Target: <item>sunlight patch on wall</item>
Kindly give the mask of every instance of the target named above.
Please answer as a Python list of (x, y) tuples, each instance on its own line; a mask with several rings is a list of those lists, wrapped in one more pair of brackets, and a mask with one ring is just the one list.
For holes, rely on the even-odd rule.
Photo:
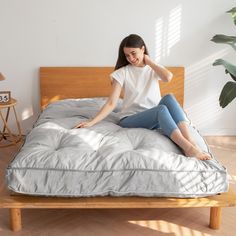
[(169, 56), (172, 47), (176, 45), (180, 40), (181, 34), (181, 23), (182, 11), (182, 7), (183, 6), (179, 5), (178, 6), (171, 10), (170, 12), (167, 20), (163, 17), (157, 19), (155, 25), (155, 59), (158, 63), (162, 58)]
[(226, 49), (221, 50), (216, 53), (205, 58), (192, 65), (188, 66), (185, 70), (186, 77), (188, 77), (196, 74), (201, 73), (203, 67), (204, 68), (206, 66), (211, 65), (211, 67), (213, 63), (216, 59), (221, 58), (228, 54), (230, 51), (230, 49), (228, 48), (224, 48)]
[[(189, 115), (190, 118), (195, 124), (199, 129), (205, 129), (210, 124), (212, 124), (218, 120), (220, 120), (223, 114), (223, 110), (219, 105), (219, 96), (220, 90), (218, 90), (212, 85), (215, 78), (211, 78), (211, 73), (214, 68), (213, 68), (212, 64), (216, 59), (224, 56), (228, 53), (229, 49), (225, 49), (216, 53), (205, 58), (190, 66), (185, 69), (185, 109)], [(214, 82), (219, 84), (219, 81)]]
[(182, 8), (180, 4), (179, 6), (178, 6), (172, 10), (171, 11), (169, 17), (168, 30), (167, 53), (166, 51), (168, 57), (169, 53), (170, 55), (170, 51), (172, 47), (180, 41), (181, 25)]
[(27, 107), (29, 108), (24, 109), (21, 114), (21, 118), (23, 120), (21, 121), (26, 120), (33, 116), (33, 108), (31, 107)]
[(127, 221), (130, 223), (141, 226), (142, 227), (150, 228), (150, 229), (158, 231), (162, 233), (169, 234), (173, 234), (176, 236), (190, 235), (193, 236), (211, 236), (211, 234), (205, 233), (195, 230), (189, 228), (176, 224), (161, 220), (153, 221), (154, 220), (149, 220), (147, 221)]
[(191, 114), (192, 119), (194, 117), (195, 122), (194, 126), (195, 125), (199, 128), (204, 128), (206, 125), (206, 127), (210, 124), (211, 124), (220, 119), (221, 115), (223, 114), (223, 110), (220, 107), (218, 103), (218, 97), (214, 95), (210, 95), (212, 96), (202, 97), (202, 98), (199, 102), (195, 102), (190, 106), (186, 108), (185, 109), (187, 113), (187, 114)]
[(156, 20), (155, 29), (155, 61), (159, 62), (161, 59), (163, 44), (162, 46), (163, 40), (163, 18), (158, 18), (160, 19)]
[(205, 81), (211, 78), (205, 77), (209, 75), (207, 73), (212, 69), (213, 69), (212, 63), (217, 59), (225, 56), (230, 50), (231, 49), (227, 48), (216, 53), (201, 60), (196, 63), (185, 68), (185, 76), (186, 80), (185, 81), (185, 90), (186, 92), (191, 94), (193, 90), (196, 90), (196, 85), (198, 85), (200, 83)]

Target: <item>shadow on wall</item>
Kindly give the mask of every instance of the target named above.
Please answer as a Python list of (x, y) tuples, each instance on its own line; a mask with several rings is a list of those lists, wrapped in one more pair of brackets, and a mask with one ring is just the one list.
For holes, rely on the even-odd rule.
[(187, 112), (200, 128), (203, 128), (211, 123), (221, 119), (223, 114), (222, 110), (218, 104), (218, 99), (219, 89), (217, 88), (215, 78), (211, 78), (212, 65), (212, 61), (220, 56), (227, 54), (229, 50), (225, 49), (198, 62), (190, 66), (185, 69), (185, 78), (186, 76), (185, 85), (185, 97), (189, 98), (185, 102), (185, 108)]
[[(204, 56), (204, 50), (201, 46), (208, 48), (209, 40), (205, 44), (203, 40), (199, 42), (197, 40), (199, 37), (199, 33), (203, 33), (203, 35), (208, 35), (209, 27), (204, 28), (199, 32), (194, 32), (194, 34), (190, 34), (191, 38), (183, 39), (183, 21), (183, 8), (182, 4), (179, 4), (169, 12), (168, 17), (161, 17), (156, 20), (155, 27), (155, 59), (157, 62), (161, 61), (165, 61), (166, 58), (171, 61), (171, 54), (176, 58), (176, 53), (181, 53), (181, 63), (184, 63), (185, 67), (185, 100), (184, 107), (189, 116), (189, 117), (200, 131), (204, 130), (208, 130), (216, 126), (221, 122), (225, 115), (225, 112), (218, 106), (218, 98), (223, 80), (216, 80), (217, 72), (213, 70), (212, 63), (215, 59), (220, 58), (226, 55), (230, 52), (230, 48), (224, 49), (202, 59)], [(193, 55), (195, 55), (195, 60), (198, 56), (202, 58), (195, 63), (192, 63)], [(208, 26), (215, 27), (216, 22), (209, 21)], [(223, 126), (218, 128), (214, 128), (215, 131), (219, 133)], [(180, 48), (183, 44), (185, 49), (184, 55)], [(195, 42), (196, 47), (192, 47), (194, 43), (190, 44), (189, 42)], [(219, 17), (219, 22), (222, 22), (222, 17)]]
[(39, 74), (38, 70), (40, 69), (36, 68), (30, 74), (32, 78), (31, 85), (31, 91), (29, 91), (31, 100), (30, 101), (29, 100), (27, 105), (25, 104), (21, 109), (21, 113), (19, 114), (21, 122), (22, 130), (23, 134), (27, 134), (32, 128), (33, 125), (37, 119), (40, 113), (40, 106), (39, 102), (40, 98), (40, 91)]

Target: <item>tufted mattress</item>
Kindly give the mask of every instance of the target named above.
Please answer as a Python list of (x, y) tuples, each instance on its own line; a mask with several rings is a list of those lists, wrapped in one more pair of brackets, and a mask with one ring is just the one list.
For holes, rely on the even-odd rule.
[[(184, 156), (179, 148), (170, 140), (162, 134), (160, 130), (149, 130), (141, 128), (122, 128), (117, 125), (119, 115), (119, 106), (103, 121), (90, 128), (72, 129), (78, 122), (93, 117), (104, 103), (104, 98), (93, 98), (91, 99), (72, 99), (62, 100), (51, 104), (42, 112), (32, 130), (27, 136), (24, 144), (7, 169), (6, 178), (8, 187), (15, 192), (34, 195), (73, 197), (82, 196), (103, 196), (107, 195), (118, 196), (128, 196), (132, 195), (141, 196), (186, 197), (198, 197), (214, 195), (228, 190), (227, 170), (213, 157), (208, 161), (201, 161), (195, 158), (188, 158)], [(190, 123), (190, 131), (199, 145), (203, 150), (208, 151), (207, 144)]]

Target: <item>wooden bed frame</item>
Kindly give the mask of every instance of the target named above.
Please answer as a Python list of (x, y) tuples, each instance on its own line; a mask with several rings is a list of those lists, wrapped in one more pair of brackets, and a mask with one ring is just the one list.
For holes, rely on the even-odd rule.
[[(111, 89), (111, 81), (109, 78), (109, 74), (115, 69), (112, 67), (40, 67), (40, 80), (41, 102), (41, 107), (44, 108), (49, 103), (54, 101), (63, 99), (68, 98), (79, 98), (96, 97), (109, 96)], [(183, 105), (184, 97), (184, 67), (169, 67), (175, 78), (169, 83), (164, 83), (160, 82), (160, 84), (162, 95), (169, 93), (173, 93), (181, 105)]]
[[(203, 207), (210, 207), (210, 220), (209, 227), (213, 229), (219, 229), (221, 221), (221, 211), (222, 207), (236, 206), (236, 196), (231, 189), (229, 192), (209, 197), (195, 198), (186, 198), (182, 199), (178, 198), (138, 197), (97, 197), (75, 198), (67, 198), (41, 197), (10, 193), (9, 191), (0, 197), (0, 208), (6, 208), (10, 209), (10, 220), (12, 231), (18, 231), (22, 229), (21, 220), (21, 209), (32, 208), (56, 208), (60, 209), (79, 208), (79, 209), (86, 208), (100, 209), (107, 208), (176, 208)], [(114, 69), (110, 67), (42, 67), (40, 70), (41, 105), (42, 109), (49, 103), (60, 99), (69, 98), (95, 97), (108, 96), (111, 88), (111, 84), (109, 79), (109, 75)], [(173, 81), (167, 84), (161, 83), (161, 90), (162, 94), (173, 92), (182, 106), (183, 104), (184, 78), (184, 67), (168, 67), (174, 75)]]

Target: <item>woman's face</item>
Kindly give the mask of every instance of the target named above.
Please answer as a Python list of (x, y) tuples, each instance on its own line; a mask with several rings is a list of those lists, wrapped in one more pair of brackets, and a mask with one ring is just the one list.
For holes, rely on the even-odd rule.
[(144, 62), (144, 53), (145, 49), (143, 45), (142, 48), (134, 48), (124, 47), (124, 49), (123, 50), (127, 60), (130, 64), (134, 66), (141, 67), (145, 65)]

